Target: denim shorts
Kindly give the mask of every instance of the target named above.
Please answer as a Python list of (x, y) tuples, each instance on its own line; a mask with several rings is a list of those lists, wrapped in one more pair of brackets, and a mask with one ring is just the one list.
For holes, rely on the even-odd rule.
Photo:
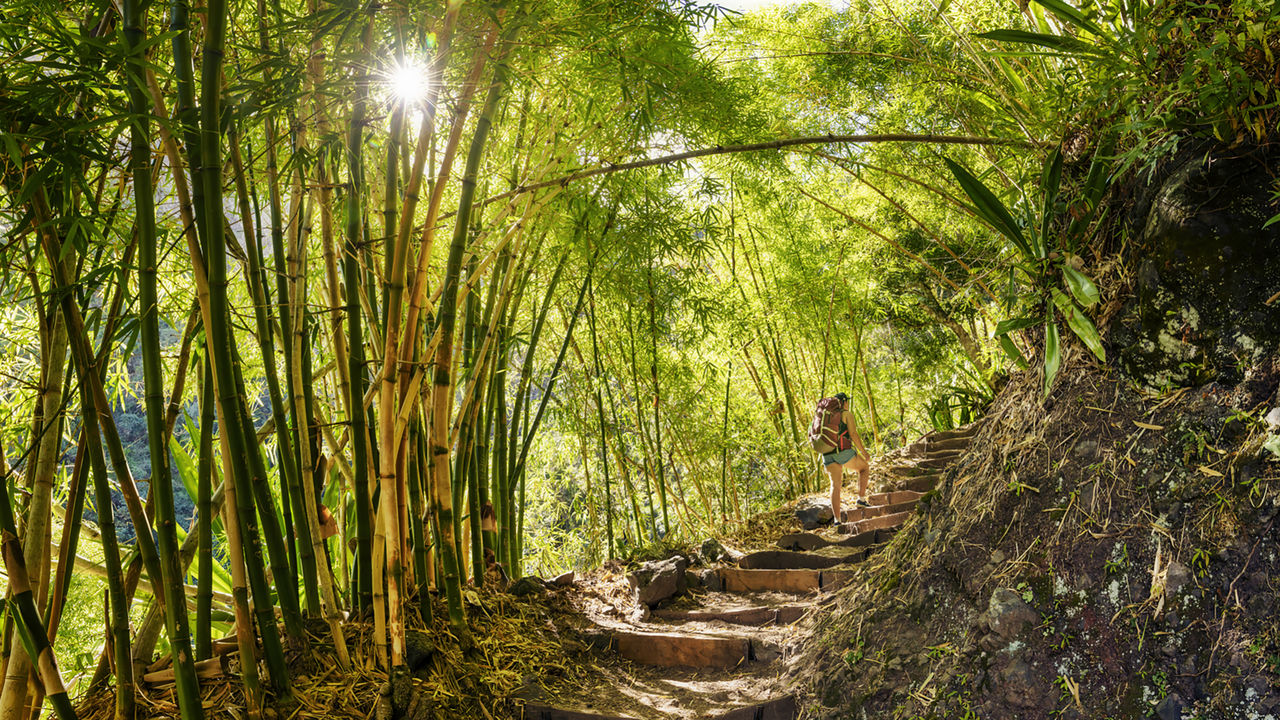
[(824, 454), (822, 457), (824, 466), (828, 466), (832, 464), (838, 464), (842, 465), (849, 462), (857, 456), (857, 451), (853, 447), (848, 449), (836, 451), (831, 453)]

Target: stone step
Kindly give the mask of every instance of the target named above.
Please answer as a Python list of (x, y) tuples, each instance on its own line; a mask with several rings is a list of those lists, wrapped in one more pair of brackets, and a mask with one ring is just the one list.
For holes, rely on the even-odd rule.
[(919, 501), (915, 499), (888, 505), (874, 505), (870, 507), (857, 508), (843, 511), (842, 516), (842, 522), (846, 523), (859, 521), (887, 515), (895, 514), (912, 510)]
[(709, 676), (707, 671), (663, 670), (661, 676), (631, 675), (624, 672), (589, 678), (570, 688), (560, 688), (558, 693), (537, 692), (538, 696), (525, 699), (522, 717), (526, 720), (693, 720), (795, 720), (798, 716), (798, 705), (794, 696), (789, 694), (772, 697), (766, 682), (755, 682), (737, 672), (734, 676)]
[(898, 527), (914, 513), (908, 511), (847, 523), (841, 524), (837, 529), (842, 533), (857, 535), (863, 534), (869, 531), (893, 528)]
[(938, 440), (949, 440), (959, 438), (971, 438), (977, 433), (981, 426), (981, 421), (977, 421), (955, 429), (935, 432), (926, 436), (928, 441), (931, 442)]
[(742, 637), (724, 637), (669, 633), (613, 632), (609, 637), (609, 647), (622, 657), (638, 664), (662, 667), (723, 668), (735, 667), (753, 660), (752, 644), (749, 639)]
[(787, 550), (772, 550), (753, 553), (745, 556), (738, 561), (738, 567), (746, 569), (824, 569), (861, 561), (865, 554), (861, 551), (838, 554), (827, 555), (810, 552), (799, 552)]
[(721, 568), (720, 573), (723, 587), (726, 592), (764, 592), (771, 591), (796, 594), (814, 593), (820, 589), (820, 570), (808, 569), (759, 569)]
[(946, 459), (951, 459), (953, 460), (962, 456), (967, 452), (967, 449), (937, 450), (931, 448), (923, 456), (925, 460)]
[(810, 607), (806, 605), (785, 605), (774, 607), (752, 607), (733, 609), (709, 610), (671, 610), (667, 609), (654, 611), (651, 617), (678, 622), (710, 622), (717, 621), (744, 626), (789, 625), (799, 620)]
[(856, 535), (836, 537), (829, 537), (814, 533), (796, 533), (785, 535), (779, 539), (778, 544), (782, 549), (811, 551), (834, 547), (865, 547), (878, 542), (875, 530)]
[(911, 491), (892, 491), (888, 492), (874, 493), (868, 496), (868, 500), (872, 506), (886, 505), (890, 505), (919, 499), (924, 493)]
[(924, 493), (934, 489), (941, 476), (940, 472), (927, 475), (923, 475), (911, 478), (902, 484), (902, 489), (917, 492)]
[(777, 542), (778, 547), (788, 550), (800, 550), (807, 551), (829, 546), (833, 542), (814, 532), (802, 532), (800, 533), (789, 533), (782, 536)]
[(925, 471), (934, 471), (943, 469), (952, 465), (958, 459), (959, 455), (951, 457), (941, 457), (924, 459), (918, 462), (916, 467)]
[(966, 450), (972, 441), (972, 437), (960, 437), (948, 439), (932, 439), (927, 442), (925, 451)]
[(901, 478), (912, 478), (925, 475), (935, 474), (937, 470), (924, 467), (918, 463), (913, 463), (886, 467), (879, 470), (879, 474), (884, 475)]

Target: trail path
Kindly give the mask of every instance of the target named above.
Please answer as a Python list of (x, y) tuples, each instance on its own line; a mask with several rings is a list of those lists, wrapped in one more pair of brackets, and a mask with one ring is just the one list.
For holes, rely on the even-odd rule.
[(871, 507), (845, 510), (841, 520), (818, 531), (786, 534), (776, 540), (778, 548), (742, 556), (735, 565), (717, 568), (721, 590), (695, 594), (632, 622), (596, 619), (588, 635), (594, 666), (588, 674), (542, 688), (525, 705), (525, 720), (794, 720), (798, 715), (797, 697), (777, 679), (790, 645), (800, 634), (800, 628), (822, 620), (822, 607), (832, 599), (832, 592), (852, 577), (852, 567), (883, 545), (911, 515), (919, 498), (936, 484), (944, 469), (964, 452), (978, 425), (974, 424), (957, 430), (938, 432), (873, 464), (873, 486), (883, 490), (870, 496)]

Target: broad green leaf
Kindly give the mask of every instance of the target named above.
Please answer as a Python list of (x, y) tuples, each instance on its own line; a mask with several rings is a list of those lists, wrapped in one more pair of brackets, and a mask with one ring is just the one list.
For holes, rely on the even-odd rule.
[(1003, 320), (997, 324), (995, 331), (995, 336), (1002, 336), (1008, 333), (1026, 328), (1036, 324), (1041, 321), (1042, 318), (1026, 317)]
[(1051, 49), (1064, 53), (1102, 55), (1102, 51), (1094, 45), (1085, 41), (1068, 36), (1032, 32), (1010, 29), (1001, 29), (978, 34), (980, 38), (1002, 42), (1032, 45)]
[(944, 157), (943, 160), (965, 192), (974, 203), (975, 214), (1013, 242), (1028, 260), (1033, 258), (1034, 254), (1014, 219), (1000, 200), (980, 181), (962, 166)]
[(1263, 224), (1262, 229), (1266, 229), (1273, 224), (1280, 222), (1280, 214), (1277, 214), (1269, 219)]
[(1099, 360), (1106, 361), (1105, 349), (1096, 328), (1092, 322), (1068, 297), (1055, 289), (1053, 293), (1054, 302), (1072, 330)]
[(1069, 265), (1063, 263), (1062, 268), (1063, 275), (1072, 294), (1081, 305), (1086, 308), (1091, 307), (1099, 301), (1100, 297), (1099, 290), (1090, 278), (1076, 270)]
[[(198, 473), (195, 462), (188, 452), (176, 438), (171, 437), (169, 444), (174, 463), (184, 487), (192, 500), (198, 503)], [(216, 537), (223, 533), (221, 517), (216, 512), (212, 518), (212, 534)]]
[(194, 500), (198, 498), (198, 480), (196, 467), (191, 457), (176, 437), (170, 437), (169, 444), (175, 467), (178, 471), (179, 477), (189, 497)]
[(1102, 39), (1114, 42), (1113, 38), (1105, 32), (1102, 28), (1085, 17), (1080, 11), (1063, 0), (1035, 0), (1038, 4), (1043, 5), (1061, 19)]
[(1017, 364), (1021, 369), (1026, 370), (1029, 368), (1028, 362), (1016, 345), (1006, 333), (999, 336), (1001, 346), (1007, 356)]
[(1061, 363), (1059, 336), (1057, 324), (1050, 319), (1046, 321), (1045, 357), (1044, 362), (1045, 375), (1044, 394), (1048, 395), (1055, 377), (1059, 370)]

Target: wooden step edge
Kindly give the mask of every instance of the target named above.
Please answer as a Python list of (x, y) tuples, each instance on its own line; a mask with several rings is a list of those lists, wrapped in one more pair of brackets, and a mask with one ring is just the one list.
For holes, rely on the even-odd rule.
[(615, 652), (620, 656), (638, 664), (660, 667), (731, 668), (752, 660), (752, 642), (746, 638), (676, 633), (650, 633), (618, 631), (612, 634), (612, 644)]
[(709, 622), (716, 621), (745, 626), (789, 625), (797, 621), (808, 609), (808, 605), (783, 605), (775, 607), (759, 607), (717, 611), (709, 610), (682, 611), (668, 610), (656, 610), (651, 615), (655, 618), (680, 622)]
[(842, 522), (855, 522), (908, 511), (914, 509), (919, 499), (912, 499), (888, 505), (874, 505), (867, 507), (842, 511)]
[(757, 570), (736, 568), (721, 568), (720, 573), (722, 585), (725, 592), (753, 592), (772, 591), (796, 594), (807, 594), (818, 591), (820, 581), (819, 576), (820, 570), (814, 569), (761, 569)]
[(913, 491), (896, 490), (869, 494), (868, 500), (872, 506), (889, 505), (912, 500), (918, 500), (925, 493)]
[(931, 475), (926, 475), (910, 479), (903, 484), (903, 489), (924, 493), (934, 489), (941, 477), (940, 473)]
[(782, 536), (776, 543), (778, 547), (785, 550), (800, 551), (807, 551), (829, 546), (832, 542), (815, 533), (809, 532), (789, 533)]
[(807, 552), (784, 550), (769, 550), (749, 554), (738, 560), (738, 567), (745, 569), (774, 569), (781, 570), (796, 569), (819, 570), (842, 564), (843, 560), (839, 558)]
[(960, 437), (962, 438), (943, 439), (925, 442), (923, 452), (959, 449), (966, 449), (971, 445), (972, 437)]
[(905, 511), (845, 524), (855, 526), (849, 530), (855, 534), (860, 534), (867, 531), (895, 527), (900, 525), (908, 519), (912, 513)]

